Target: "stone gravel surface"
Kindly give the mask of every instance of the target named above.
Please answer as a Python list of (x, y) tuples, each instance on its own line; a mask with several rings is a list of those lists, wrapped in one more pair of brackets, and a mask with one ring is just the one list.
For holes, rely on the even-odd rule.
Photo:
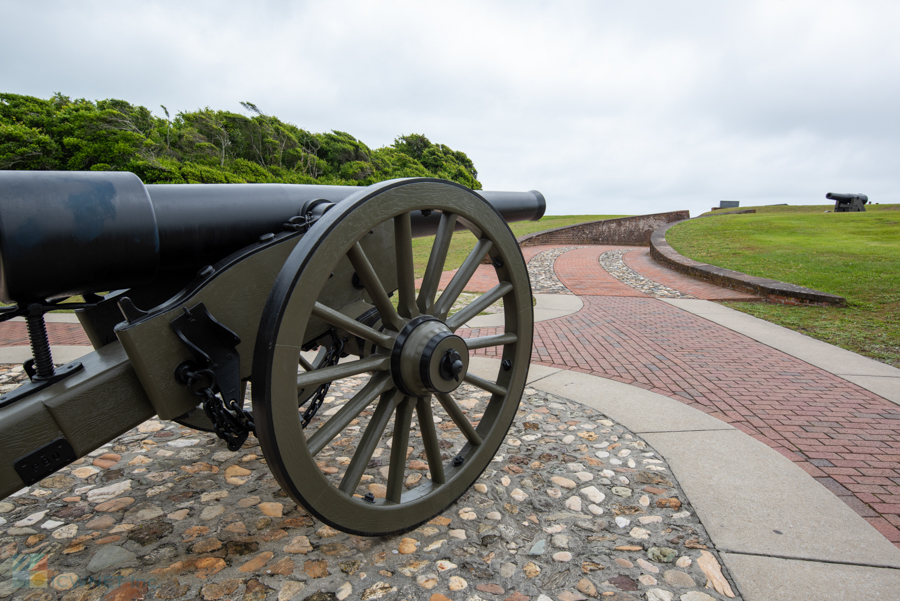
[[(640, 438), (608, 418), (571, 401), (528, 388), (506, 441), (482, 478), (449, 509), (421, 527), (400, 536), (373, 538), (350, 536), (319, 523), (283, 493), (270, 474), (254, 437), (235, 454), (213, 435), (152, 419), (43, 481), (0, 502), (0, 598), (75, 601), (150, 599), (330, 600), (357, 599), (556, 601), (605, 600), (703, 601), (740, 598), (709, 539), (665, 461)], [(357, 389), (359, 382), (342, 382), (334, 387), (322, 411), (332, 412)], [(337, 473), (346, 460), (339, 447), (322, 458), (323, 474)], [(460, 389), (461, 406), (479, 412), (482, 391), (465, 386)], [(371, 476), (361, 485), (378, 491), (380, 467), (373, 461)], [(22, 380), (20, 368), (0, 376), (8, 387)], [(454, 446), (455, 429), (438, 426)], [(352, 451), (353, 440), (341, 440)]]
[(679, 298), (690, 299), (695, 297), (671, 288), (647, 278), (627, 266), (622, 259), (623, 255), (632, 250), (627, 248), (608, 251), (600, 255), (599, 262), (612, 276), (629, 286), (657, 298)]
[(574, 294), (557, 279), (553, 267), (556, 260), (562, 254), (580, 247), (574, 246), (555, 248), (543, 251), (532, 257), (527, 266), (533, 293), (543, 293)]

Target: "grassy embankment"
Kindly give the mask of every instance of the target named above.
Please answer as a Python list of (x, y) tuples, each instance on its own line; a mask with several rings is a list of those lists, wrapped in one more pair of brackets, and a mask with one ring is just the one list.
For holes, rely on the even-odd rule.
[(790, 306), (767, 303), (724, 303), (733, 308), (900, 368), (900, 205), (868, 205), (866, 213), (831, 213), (832, 206), (755, 207), (757, 214), (723, 215), (686, 222), (669, 230), (666, 237), (670, 245), (680, 253), (695, 260), (753, 275), (795, 284), (846, 297), (848, 307), (820, 307)]

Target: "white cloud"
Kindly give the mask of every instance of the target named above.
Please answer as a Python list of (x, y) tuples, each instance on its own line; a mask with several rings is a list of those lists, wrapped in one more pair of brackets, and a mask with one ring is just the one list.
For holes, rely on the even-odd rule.
[(695, 214), (725, 199), (738, 199), (745, 205), (783, 202), (825, 204), (826, 191), (862, 191), (878, 202), (900, 202), (897, 170), (900, 51), (894, 32), (900, 6), (893, 2), (769, 1), (734, 3), (703, 1), (673, 3), (568, 1), (426, 2), (317, 1), (252, 3), (222, 0), (215, 2), (79, 2), (8, 3), (3, 9), (7, 30), (0, 42), (2, 91), (47, 97), (54, 92), (94, 99), (118, 97), (156, 111), (161, 103), (173, 111), (210, 107), (240, 111), (239, 101), (250, 100), (267, 112), (312, 131), (344, 130), (373, 146), (387, 145), (398, 135), (416, 132), (470, 154), (487, 189), (540, 189), (548, 199), (551, 213), (647, 213), (688, 207)]

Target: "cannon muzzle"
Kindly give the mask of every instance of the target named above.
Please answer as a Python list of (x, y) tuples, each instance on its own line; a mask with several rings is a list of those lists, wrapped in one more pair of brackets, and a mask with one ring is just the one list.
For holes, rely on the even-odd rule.
[[(191, 273), (257, 241), (263, 235), (282, 230), (286, 222), (313, 209), (319, 214), (365, 188), (342, 186), (272, 184), (220, 184), (144, 185), (136, 175), (126, 172), (50, 172), (0, 171), (0, 301), (24, 303), (57, 296), (128, 288), (152, 282), (161, 272), (186, 271)], [(540, 192), (526, 192), (477, 192), (509, 222), (541, 219), (547, 206)], [(440, 216), (415, 215), (412, 225), (413, 236), (434, 235)]]

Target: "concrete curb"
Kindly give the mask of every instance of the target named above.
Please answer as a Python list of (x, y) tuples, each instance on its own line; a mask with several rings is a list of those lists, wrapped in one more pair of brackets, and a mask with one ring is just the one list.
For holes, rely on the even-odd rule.
[[(48, 313), (44, 315), (45, 323), (79, 323), (77, 316), (73, 313)], [(8, 321), (19, 322), (25, 322), (25, 317), (13, 317)]]
[[(576, 313), (583, 308), (583, 302), (578, 296), (557, 294), (534, 294), (536, 301), (534, 309), (534, 322), (540, 322)], [(505, 323), (503, 314), (485, 315), (474, 317), (462, 327), (469, 329), (491, 327), (502, 327)]]
[[(642, 437), (665, 458), (736, 582), (745, 601), (773, 601), (803, 599), (844, 600), (849, 598), (894, 599), (900, 587), (900, 551), (838, 498), (782, 455), (729, 425), (677, 401), (643, 389), (583, 373), (532, 365), (528, 380), (532, 387), (595, 409)], [(499, 360), (476, 357), (469, 370), (484, 376), (497, 373)]]
[[(70, 362), (80, 358), (94, 350), (92, 346), (88, 345), (53, 345), (51, 349), (54, 364), (62, 364)], [(0, 364), (22, 364), (27, 360), (32, 358), (33, 354), (30, 346), (14, 346), (10, 347), (0, 347)]]
[(840, 296), (822, 292), (796, 285), (759, 277), (751, 276), (735, 271), (695, 261), (679, 254), (665, 241), (665, 234), (669, 229), (680, 222), (663, 225), (652, 233), (650, 240), (650, 255), (657, 262), (676, 271), (703, 281), (727, 288), (745, 291), (761, 296), (770, 301), (788, 304), (809, 304), (823, 306), (846, 306), (846, 299)]

